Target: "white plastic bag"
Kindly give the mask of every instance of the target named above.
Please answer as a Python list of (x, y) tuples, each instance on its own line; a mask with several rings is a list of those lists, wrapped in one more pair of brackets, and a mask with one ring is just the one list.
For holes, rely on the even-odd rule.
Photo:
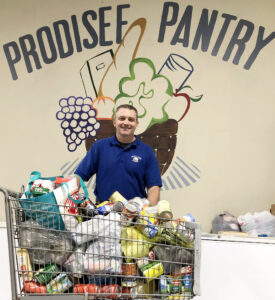
[(111, 240), (119, 240), (121, 233), (120, 216), (117, 212), (112, 212), (106, 216), (98, 215), (91, 219), (87, 221), (78, 224), (75, 229), (72, 233), (72, 236), (77, 245), (80, 245), (84, 243), (92, 241), (96, 239), (107, 238), (110, 240), (106, 242), (111, 242)]
[(275, 216), (273, 215), (268, 211), (264, 211), (262, 212), (257, 212), (252, 215), (251, 213), (247, 213), (238, 217), (238, 221), (242, 231), (247, 232), (250, 236), (254, 236), (265, 235), (273, 237), (275, 236)]
[(120, 274), (122, 271), (122, 250), (120, 245), (119, 240), (111, 242), (109, 242), (105, 239), (103, 239), (90, 244), (87, 250), (84, 259), (84, 271), (86, 272), (99, 274), (106, 273), (113, 273)]
[(83, 276), (84, 268), (84, 255), (83, 250), (82, 248), (78, 248), (75, 252), (73, 252), (64, 264), (63, 266), (65, 267), (66, 271), (72, 273), (73, 276), (79, 278), (80, 278)]

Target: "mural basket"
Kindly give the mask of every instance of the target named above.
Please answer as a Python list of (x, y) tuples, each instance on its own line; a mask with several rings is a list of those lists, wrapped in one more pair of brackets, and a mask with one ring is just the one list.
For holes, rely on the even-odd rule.
[[(138, 135), (139, 139), (150, 146), (151, 146), (155, 153), (158, 160), (159, 168), (162, 176), (166, 172), (170, 165), (172, 161), (176, 147), (178, 126), (178, 122), (174, 119), (170, 119), (165, 122), (161, 124), (155, 124), (148, 129), (142, 133)], [(101, 120), (101, 129), (97, 133), (96, 137), (90, 137), (85, 140), (86, 150), (88, 151), (94, 142), (99, 139), (109, 137), (113, 135), (115, 131), (112, 120)]]

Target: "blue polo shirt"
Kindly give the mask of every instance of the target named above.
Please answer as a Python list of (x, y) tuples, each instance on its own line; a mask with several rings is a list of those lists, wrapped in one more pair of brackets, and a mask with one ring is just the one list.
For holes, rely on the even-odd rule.
[(137, 196), (143, 198), (148, 198), (145, 189), (154, 186), (162, 186), (162, 183), (157, 159), (153, 150), (150, 146), (142, 142), (136, 137), (135, 141), (125, 148), (122, 147), (114, 134), (114, 136), (96, 141), (92, 146), (76, 170), (75, 173), (79, 175), (84, 181), (88, 181), (96, 173), (96, 186), (94, 192), (100, 202), (106, 201), (115, 191), (119, 191), (127, 200), (131, 199)]

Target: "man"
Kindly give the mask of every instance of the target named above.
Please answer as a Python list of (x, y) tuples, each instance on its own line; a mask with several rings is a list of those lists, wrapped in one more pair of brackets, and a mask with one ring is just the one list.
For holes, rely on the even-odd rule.
[(97, 140), (92, 146), (74, 173), (79, 175), (84, 181), (88, 181), (94, 174), (97, 174), (96, 179), (95, 195), (98, 203), (108, 200), (111, 195), (116, 191), (123, 195), (128, 200), (136, 197), (147, 198), (152, 205), (157, 205), (160, 195), (160, 187), (162, 184), (157, 160), (152, 148), (139, 140), (134, 134), (138, 124), (137, 111), (135, 107), (127, 104), (117, 107), (113, 121), (116, 132), (113, 137)]

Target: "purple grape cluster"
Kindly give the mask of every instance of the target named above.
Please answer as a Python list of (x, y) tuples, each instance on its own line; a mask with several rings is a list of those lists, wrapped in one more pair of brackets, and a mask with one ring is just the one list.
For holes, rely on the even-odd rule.
[(65, 136), (68, 150), (71, 152), (75, 151), (79, 145), (81, 145), (82, 141), (90, 136), (94, 137), (101, 126), (96, 117), (96, 110), (91, 107), (92, 99), (88, 97), (84, 98), (71, 96), (68, 98), (61, 98), (59, 101), (60, 110), (56, 113), (56, 117), (61, 123), (61, 127), (63, 130), (63, 135)]

